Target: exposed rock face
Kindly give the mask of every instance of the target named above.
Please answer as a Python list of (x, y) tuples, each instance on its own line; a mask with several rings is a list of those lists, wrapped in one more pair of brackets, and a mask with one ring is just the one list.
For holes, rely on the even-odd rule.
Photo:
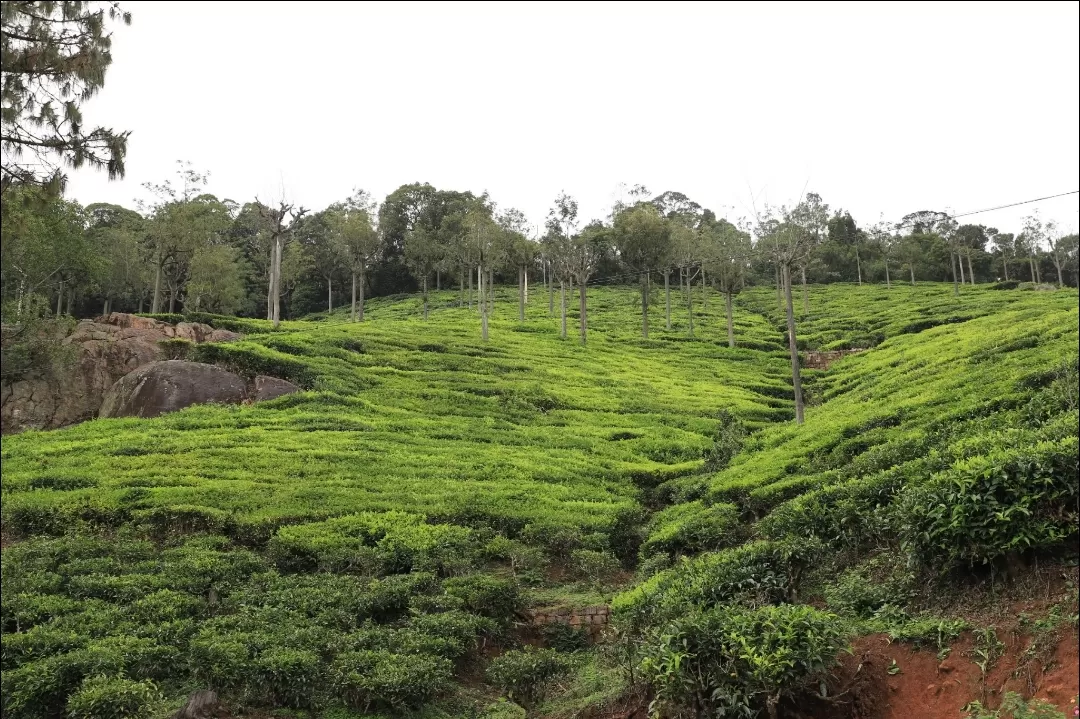
[(292, 394), (299, 391), (299, 387), (291, 382), (279, 378), (262, 375), (255, 376), (253, 387), (253, 395), (251, 399), (256, 402), (274, 399), (285, 395)]
[(237, 375), (214, 365), (178, 360), (152, 361), (119, 379), (106, 393), (99, 412), (99, 417), (154, 417), (199, 403), (241, 403), (247, 394), (244, 381)]
[(113, 313), (93, 320), (81, 320), (61, 343), (70, 347), (74, 354), (73, 364), (61, 371), (29, 376), (0, 387), (0, 430), (6, 434), (32, 428), (45, 429), (57, 428), (93, 418), (97, 413), (105, 394), (116, 381), (133, 370), (163, 358), (160, 340), (179, 337), (194, 342), (218, 342), (239, 339), (238, 334), (195, 323), (178, 323), (175, 327), (159, 321), (123, 313)]

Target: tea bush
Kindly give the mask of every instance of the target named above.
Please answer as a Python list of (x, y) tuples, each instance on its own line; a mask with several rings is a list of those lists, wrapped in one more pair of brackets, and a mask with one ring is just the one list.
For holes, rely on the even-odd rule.
[(763, 711), (775, 718), (781, 697), (794, 695), (810, 681), (822, 677), (837, 661), (837, 655), (846, 645), (844, 624), (838, 617), (804, 606), (782, 605), (747, 609), (735, 606), (719, 606), (685, 615), (674, 620), (645, 644), (642, 670), (655, 690), (657, 703), (673, 710), (684, 708), (699, 715), (724, 716), (759, 716)]
[(570, 659), (554, 649), (528, 646), (520, 650), (511, 650), (493, 659), (487, 669), (486, 675), (493, 684), (506, 692), (509, 698), (520, 700), (528, 704), (536, 700), (546, 681), (570, 669)]
[[(555, 603), (600, 604), (614, 591), (610, 666), (568, 634), (548, 641), (574, 655), (514, 650), (493, 661), (486, 680), (530, 703), (572, 662), (576, 671), (543, 711), (565, 716), (584, 709), (564, 702), (613, 701), (643, 672), (672, 710), (731, 700), (745, 713), (767, 713), (781, 681), (795, 689), (836, 657), (837, 619), (799, 604), (815, 590), (855, 628), (917, 643), (944, 644), (964, 625), (913, 610), (908, 570), (859, 558), (912, 556), (929, 573), (1068, 548), (1076, 523), (1078, 313), (1076, 292), (1006, 292), (938, 284), (810, 287), (810, 312), (799, 318), (799, 349), (872, 348), (803, 375), (810, 402), (805, 425), (794, 425), (785, 318), (769, 288), (748, 288), (736, 299), (736, 348), (728, 348), (722, 301), (699, 307), (692, 340), (679, 313), (645, 343), (638, 338), (639, 298), (634, 288), (591, 288), (589, 345), (562, 340), (544, 302), (531, 301), (524, 323), (517, 320), (516, 288), (498, 287), (489, 343), (479, 341), (479, 318), (450, 292), (431, 292), (432, 318), (423, 322), (417, 296), (372, 299), (364, 323), (346, 323), (347, 311), (272, 326), (261, 320), (186, 315), (165, 321), (199, 321), (245, 334), (240, 342), (184, 348), (193, 358), (291, 379), (307, 390), (269, 402), (239, 406), (202, 405), (150, 420), (111, 419), (3, 438), (0, 515), (4, 532), (0, 610), (3, 712), (16, 718), (77, 712), (166, 713), (179, 706), (192, 686), (213, 686), (228, 706), (267, 712), (279, 707), (329, 716), (484, 716), (493, 689), (471, 686), (482, 648), (509, 645), (521, 609)], [(677, 660), (676, 629), (708, 652)]]
[(903, 545), (914, 555), (931, 566), (946, 567), (989, 563), (1010, 554), (1019, 554), (1032, 549), (1052, 548), (1075, 536), (1078, 530), (1080, 491), (1077, 437), (1073, 436), (1032, 446), (1002, 449), (958, 462), (945, 472), (936, 475), (926, 484), (904, 492), (899, 509)]

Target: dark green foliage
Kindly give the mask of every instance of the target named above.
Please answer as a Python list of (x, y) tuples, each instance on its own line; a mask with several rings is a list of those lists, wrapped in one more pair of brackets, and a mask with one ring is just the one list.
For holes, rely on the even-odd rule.
[[(433, 292), (434, 317), (421, 327), (418, 299), (373, 300), (364, 324), (286, 322), (271, 336), (266, 321), (246, 320), (245, 340), (196, 351), (249, 374), (301, 377), (310, 391), (247, 407), (201, 406), (152, 420), (102, 420), (63, 431), (4, 437), (2, 515), (5, 537), (17, 540), (3, 551), (3, 710), (15, 717), (62, 714), (89, 676), (155, 684), (172, 698), (191, 686), (213, 686), (231, 706), (367, 712), (475, 716), (447, 694), (457, 672), (470, 673), (484, 648), (511, 642), (518, 613), (527, 607), (602, 604), (640, 560), (636, 584), (614, 597), (611, 632), (617, 667), (604, 667), (576, 629), (554, 624), (545, 643), (575, 655), (508, 653), (488, 677), (524, 701), (535, 701), (571, 658), (577, 672), (557, 685), (566, 696), (641, 678), (642, 658), (658, 662), (680, 650), (662, 637), (699, 626), (694, 642), (726, 642), (717, 612), (752, 657), (835, 625), (801, 606), (809, 587), (862, 632), (883, 632), (901, 641), (944, 643), (963, 625), (913, 610), (911, 572), (1008, 560), (1013, 547), (1058, 553), (1075, 523), (1077, 394), (1075, 294), (967, 291), (957, 299), (948, 287), (814, 287), (804, 337), (809, 347), (874, 346), (807, 375), (816, 403), (801, 428), (790, 422), (790, 383), (768, 289), (748, 288), (736, 299), (738, 348), (725, 347), (726, 325), (704, 310), (695, 320), (700, 340), (686, 340), (684, 327), (639, 343), (633, 290), (605, 288), (590, 291), (590, 345), (560, 342), (541, 304), (527, 308), (526, 332), (510, 332), (517, 320), (493, 318), (489, 345), (473, 340), (476, 317)], [(790, 687), (816, 671), (797, 659), (763, 659), (756, 676), (739, 665), (721, 693), (751, 711), (766, 709), (779, 672), (801, 666)], [(653, 663), (648, 675), (674, 711), (717, 700), (710, 693), (688, 701)], [(715, 681), (712, 654), (685, 660)], [(902, 569), (901, 539), (923, 567)], [(903, 333), (920, 322), (936, 325), (915, 334)]]
[(795, 540), (788, 542), (753, 542), (737, 548), (703, 554), (692, 559), (684, 559), (672, 567), (657, 574), (633, 589), (616, 597), (611, 606), (619, 622), (633, 633), (641, 633), (653, 626), (659, 626), (693, 609), (705, 609), (723, 604), (738, 602), (754, 605), (769, 604), (795, 600), (804, 570), (813, 563), (822, 550), (816, 542)]
[(570, 661), (568, 657), (553, 649), (528, 646), (521, 650), (511, 650), (495, 658), (487, 668), (486, 675), (490, 682), (504, 691), (510, 698), (530, 704), (536, 700), (541, 692), (546, 681), (567, 671), (570, 667)]
[(742, 447), (743, 441), (747, 433), (745, 425), (732, 413), (725, 409), (716, 413), (720, 424), (713, 441), (713, 447), (709, 450), (703, 470), (708, 471), (718, 471), (726, 467)]
[(674, 711), (684, 709), (700, 716), (760, 716), (763, 711), (775, 717), (775, 708), (782, 697), (795, 695), (811, 681), (821, 677), (836, 663), (838, 654), (846, 645), (844, 624), (837, 617), (806, 606), (781, 605), (749, 609), (733, 606), (720, 606), (676, 618), (647, 642), (643, 651), (642, 670), (654, 689), (659, 702)]
[(67, 702), (67, 715), (73, 719), (143, 719), (152, 715), (156, 705), (160, 700), (160, 693), (151, 681), (133, 681), (128, 679), (98, 675), (87, 678)]
[(745, 528), (741, 523), (739, 509), (734, 504), (719, 504), (705, 505), (700, 500), (672, 506), (657, 514), (654, 520), (655, 529), (641, 547), (642, 558), (648, 558), (661, 552), (671, 556), (688, 555), (720, 549), (738, 544), (745, 536)]
[(825, 596), (830, 608), (845, 614), (866, 618), (871, 617), (888, 605), (899, 607), (906, 605), (914, 593), (914, 573), (893, 565), (883, 558), (877, 558), (841, 574), (836, 583), (826, 586)]
[(464, 608), (481, 615), (504, 621), (509, 620), (522, 605), (515, 583), (483, 574), (476, 574), (471, 576), (448, 579), (443, 585), (447, 594), (459, 598), (463, 603)]
[(365, 711), (370, 709), (400, 711), (415, 708), (447, 689), (451, 683), (452, 662), (443, 658), (428, 656), (408, 656), (377, 650), (345, 652), (337, 658), (331, 670), (331, 683), (351, 707)]
[(930, 566), (943, 567), (980, 565), (1035, 549), (1053, 548), (1076, 536), (1078, 525), (1077, 503), (1080, 499), (1077, 438), (1073, 436), (1055, 441), (1046, 441), (1027, 447), (1005, 448), (959, 462), (924, 485), (904, 493), (898, 511), (903, 545), (917, 558)]
[(551, 622), (543, 626), (541, 631), (545, 645), (559, 652), (570, 653), (582, 650), (589, 646), (589, 638), (587, 633), (567, 623), (561, 622)]

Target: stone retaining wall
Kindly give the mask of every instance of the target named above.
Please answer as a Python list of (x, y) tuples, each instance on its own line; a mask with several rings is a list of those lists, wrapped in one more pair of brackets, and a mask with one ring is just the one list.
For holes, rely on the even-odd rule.
[(610, 608), (605, 605), (584, 607), (554, 607), (530, 609), (525, 612), (531, 626), (539, 628), (552, 623), (562, 623), (589, 633), (594, 640), (609, 622), (610, 614)]

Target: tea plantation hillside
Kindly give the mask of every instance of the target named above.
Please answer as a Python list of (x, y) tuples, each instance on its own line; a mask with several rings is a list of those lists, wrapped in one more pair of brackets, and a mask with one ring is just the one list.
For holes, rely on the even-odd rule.
[[(794, 716), (801, 700), (832, 687), (829, 670), (854, 636), (875, 632), (945, 644), (964, 624), (932, 614), (915, 588), (1016, 578), (1036, 561), (1074, 563), (1078, 516), (1077, 293), (967, 288), (956, 298), (952, 285), (812, 287), (798, 335), (803, 350), (861, 348), (824, 371), (803, 371), (809, 405), (805, 424), (795, 426), (785, 320), (769, 288), (752, 288), (735, 298), (736, 348), (728, 348), (722, 296), (698, 297), (691, 337), (681, 299), (666, 330), (662, 294), (653, 297), (650, 340), (642, 340), (635, 288), (590, 288), (588, 345), (577, 343), (575, 312), (564, 340), (539, 287), (519, 322), (516, 289), (500, 289), (488, 342), (481, 342), (478, 315), (453, 292), (432, 293), (426, 322), (419, 296), (374, 299), (362, 324), (339, 312), (281, 324), (203, 316), (246, 335), (240, 343), (173, 348), (193, 359), (291, 379), (306, 391), (258, 405), (194, 407), (152, 420), (96, 420), (63, 430), (2, 438), (2, 698), (4, 717), (165, 717), (197, 689), (214, 689), (233, 716), (424, 717), (608, 716), (605, 711), (653, 703), (658, 716)], [(569, 625), (529, 626), (526, 609), (611, 604), (613, 620), (598, 645)], [(848, 716), (840, 698), (823, 716)], [(1075, 599), (1062, 615), (1075, 625)]]

